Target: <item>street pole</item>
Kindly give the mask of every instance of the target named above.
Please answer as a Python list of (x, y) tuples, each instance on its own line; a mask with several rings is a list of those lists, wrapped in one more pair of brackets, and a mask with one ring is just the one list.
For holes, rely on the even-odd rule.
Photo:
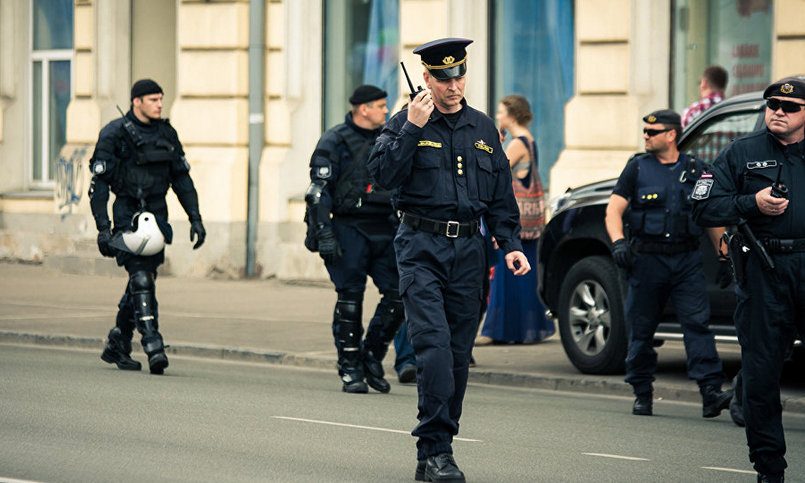
[(245, 274), (248, 279), (255, 276), (255, 259), (257, 232), (259, 221), (259, 171), (260, 161), (264, 145), (264, 71), (265, 37), (264, 12), (265, 0), (250, 0), (249, 11), (249, 50), (248, 54), (249, 70), (249, 134), (248, 157), (248, 186), (246, 242), (246, 259)]

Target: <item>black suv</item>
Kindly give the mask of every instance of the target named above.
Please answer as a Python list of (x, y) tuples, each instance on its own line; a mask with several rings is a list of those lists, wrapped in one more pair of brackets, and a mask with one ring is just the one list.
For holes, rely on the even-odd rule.
[[(540, 293), (546, 306), (558, 320), (562, 344), (569, 359), (580, 372), (592, 374), (614, 374), (623, 372), (628, 343), (624, 304), (626, 289), (625, 279), (611, 259), (609, 238), (604, 225), (605, 209), (617, 179), (611, 179), (569, 190), (554, 203), (553, 216), (542, 235), (539, 248)], [(733, 139), (764, 127), (764, 102), (761, 91), (728, 98), (702, 114), (684, 130), (679, 145), (680, 151), (688, 153), (707, 163), (713, 162), (718, 152)], [(711, 307), (710, 327), (719, 341), (737, 342), (732, 318), (735, 306), (733, 287), (721, 290), (715, 282), (719, 262), (712, 244), (705, 233), (701, 242)], [(655, 334), (655, 345), (660, 345), (666, 340), (682, 340), (682, 329), (668, 306)]]

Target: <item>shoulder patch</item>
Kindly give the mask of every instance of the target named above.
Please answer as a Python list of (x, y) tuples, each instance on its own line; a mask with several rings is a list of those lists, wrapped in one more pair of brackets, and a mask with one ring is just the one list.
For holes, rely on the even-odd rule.
[(103, 174), (106, 172), (107, 168), (107, 162), (104, 160), (97, 160), (93, 162), (92, 170), (93, 174), (98, 175)]
[(437, 142), (428, 140), (420, 140), (417, 146), (420, 147), (442, 148), (442, 143)]
[(710, 178), (706, 178), (702, 177), (697, 181), (691, 194), (691, 198), (695, 200), (703, 200), (709, 198), (710, 193), (714, 183), (714, 179)]
[(771, 159), (769, 160), (751, 161), (746, 163), (747, 169), (759, 169), (771, 167), (775, 167), (778, 165), (777, 160)]
[(320, 166), (316, 168), (316, 173), (318, 178), (323, 179), (329, 179), (331, 175), (331, 169), (329, 165), (325, 166)]

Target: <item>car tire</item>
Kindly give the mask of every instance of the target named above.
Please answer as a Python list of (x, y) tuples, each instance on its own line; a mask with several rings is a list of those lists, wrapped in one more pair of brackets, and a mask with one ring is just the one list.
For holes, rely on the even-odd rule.
[(586, 257), (572, 266), (562, 283), (559, 296), (558, 310), (559, 329), (564, 350), (573, 365), (580, 371), (587, 374), (622, 374), (625, 369), (625, 362), (628, 346), (624, 304), (624, 288), (617, 268), (610, 258), (602, 256)]

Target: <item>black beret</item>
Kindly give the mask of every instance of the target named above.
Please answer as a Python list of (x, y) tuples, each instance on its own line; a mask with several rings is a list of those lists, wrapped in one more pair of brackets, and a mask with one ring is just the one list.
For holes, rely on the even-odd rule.
[(158, 83), (151, 79), (141, 79), (134, 83), (131, 89), (131, 100), (140, 97), (151, 94), (164, 94), (164, 93), (161, 87)]
[(651, 113), (642, 118), (645, 123), (652, 124), (658, 123), (666, 125), (670, 125), (681, 126), (681, 116), (676, 112), (669, 109), (664, 109), (662, 110), (658, 110)]
[(423, 44), (414, 49), (413, 53), (421, 56), (421, 61), (431, 75), (440, 80), (444, 80), (463, 77), (466, 72), (466, 46), (474, 41), (462, 38), (443, 38)]
[(355, 106), (388, 97), (387, 92), (373, 85), (361, 85), (355, 89), (349, 100), (350, 104)]
[(805, 82), (802, 78), (794, 77), (787, 77), (773, 83), (766, 88), (763, 94), (764, 99), (774, 96), (805, 99)]

